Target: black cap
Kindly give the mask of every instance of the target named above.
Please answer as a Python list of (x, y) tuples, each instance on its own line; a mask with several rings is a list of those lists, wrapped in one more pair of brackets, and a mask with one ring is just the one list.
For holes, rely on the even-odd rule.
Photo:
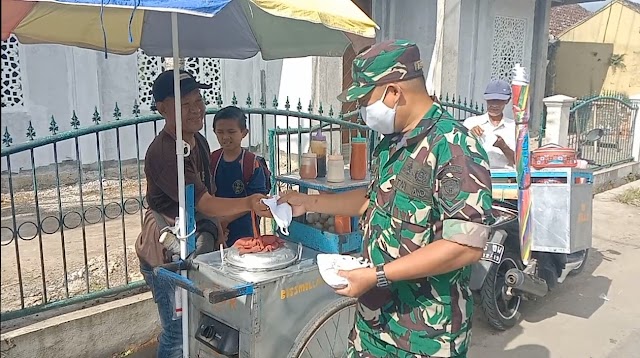
[[(168, 70), (161, 73), (154, 82), (152, 88), (152, 92), (155, 102), (159, 102), (171, 97), (175, 97), (174, 90), (174, 83), (173, 70)], [(196, 89), (209, 89), (213, 87), (210, 85), (202, 84), (196, 81), (194, 77), (188, 72), (184, 70), (180, 70), (180, 88), (183, 95), (191, 92)]]

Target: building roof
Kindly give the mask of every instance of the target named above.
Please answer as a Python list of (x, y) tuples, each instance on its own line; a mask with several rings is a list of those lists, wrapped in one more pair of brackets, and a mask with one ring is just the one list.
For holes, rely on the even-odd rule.
[(640, 13), (640, 3), (628, 0), (611, 0), (604, 6), (594, 12), (589, 11), (577, 4), (568, 5), (553, 7), (551, 9), (550, 22), (549, 29), (550, 39), (557, 38), (561, 35), (578, 26), (585, 22), (590, 18), (603, 11), (610, 8), (613, 4), (618, 3), (636, 12)]
[(640, 13), (640, 3), (630, 1), (626, 0), (618, 0), (619, 2), (628, 7)]
[(549, 30), (550, 35), (556, 37), (571, 27), (593, 15), (594, 14), (578, 4), (568, 5), (556, 6), (551, 8)]

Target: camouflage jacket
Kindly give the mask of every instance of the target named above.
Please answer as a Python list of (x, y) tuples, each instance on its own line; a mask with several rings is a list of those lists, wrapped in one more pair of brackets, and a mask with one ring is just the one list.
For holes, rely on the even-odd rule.
[[(383, 264), (408, 254), (437, 240), (445, 239), (476, 247), (483, 247), (488, 237), (491, 220), (491, 183), (487, 155), (482, 147), (464, 127), (436, 104), (431, 109), (415, 129), (403, 135), (385, 137), (376, 148), (372, 165), (373, 180), (369, 190), (370, 204), (363, 221), (365, 237), (363, 255), (375, 265)], [(354, 331), (359, 340), (356, 348), (376, 357), (434, 356), (438, 357), (465, 356), (469, 342), (473, 301), (469, 286), (471, 266), (444, 274), (410, 281), (393, 282), (387, 289), (376, 288), (361, 297)]]

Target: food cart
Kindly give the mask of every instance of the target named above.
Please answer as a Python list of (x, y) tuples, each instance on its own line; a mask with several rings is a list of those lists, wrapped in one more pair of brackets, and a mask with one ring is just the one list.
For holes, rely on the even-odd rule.
[(526, 266), (522, 259), (520, 234), (518, 223), (518, 185), (516, 181), (517, 173), (513, 170), (491, 170), (494, 202), (493, 213), (497, 220), (492, 230), (503, 234), (491, 236), (482, 260), (474, 265), (471, 283), (471, 289), (478, 293), (479, 303), (490, 325), (499, 330), (507, 329), (515, 325), (519, 317), (520, 305), (523, 299), (533, 299), (545, 296), (549, 290), (564, 282), (567, 277), (583, 270), (592, 241), (592, 218), (593, 170), (568, 167), (531, 170), (531, 251), (532, 263)]
[[(181, 267), (189, 270), (188, 280), (164, 268), (157, 268), (157, 274), (171, 279), (179, 286), (189, 290), (190, 309), (189, 313), (190, 353), (192, 357), (243, 357), (247, 358), (298, 357), (341, 357), (346, 351), (348, 334), (354, 324), (355, 310), (355, 300), (337, 295), (321, 278), (316, 263), (316, 256), (320, 253), (347, 253), (359, 251), (362, 238), (356, 224), (354, 232), (340, 235), (320, 230), (305, 224), (303, 219), (289, 227), (289, 236), (279, 235), (286, 240), (285, 245), (272, 252), (240, 255), (235, 247), (198, 256), (192, 261), (183, 262)], [(301, 191), (318, 190), (325, 192), (338, 192), (366, 187), (370, 180), (353, 181), (349, 180), (339, 184), (329, 183), (322, 179), (304, 180), (293, 174), (276, 177), (278, 182), (301, 187)]]
[[(354, 324), (356, 300), (337, 295), (321, 278), (316, 261), (318, 253), (357, 253), (361, 250), (362, 237), (357, 217), (350, 218), (351, 232), (337, 233), (315, 227), (303, 216), (290, 223), (288, 236), (277, 233), (285, 241), (285, 245), (271, 252), (240, 255), (236, 247), (201, 255), (192, 260), (180, 263), (180, 267), (169, 266), (155, 270), (158, 275), (172, 280), (175, 284), (189, 291), (189, 344), (191, 357), (238, 357), (242, 358), (305, 357), (342, 357), (346, 351), (348, 335)], [(276, 165), (277, 135), (289, 133), (281, 129), (274, 129), (269, 132), (271, 172), (275, 188), (295, 187), (302, 192), (317, 191), (328, 193), (337, 193), (366, 187), (371, 183), (368, 176), (361, 180), (351, 180), (345, 167), (345, 181), (338, 183), (327, 182), (326, 178), (301, 179), (297, 170), (279, 174)], [(365, 126), (336, 119), (326, 119), (318, 126), (328, 133), (345, 129), (366, 130)], [(188, 279), (172, 272), (187, 268)], [(302, 131), (310, 132), (319, 130), (317, 126)]]

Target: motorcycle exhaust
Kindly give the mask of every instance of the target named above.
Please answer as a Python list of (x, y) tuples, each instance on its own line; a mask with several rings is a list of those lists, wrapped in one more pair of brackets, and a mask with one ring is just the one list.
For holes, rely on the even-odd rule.
[(505, 281), (506, 285), (514, 290), (539, 297), (543, 297), (549, 292), (548, 286), (545, 280), (536, 276), (524, 272), (516, 268), (509, 269), (505, 276)]

